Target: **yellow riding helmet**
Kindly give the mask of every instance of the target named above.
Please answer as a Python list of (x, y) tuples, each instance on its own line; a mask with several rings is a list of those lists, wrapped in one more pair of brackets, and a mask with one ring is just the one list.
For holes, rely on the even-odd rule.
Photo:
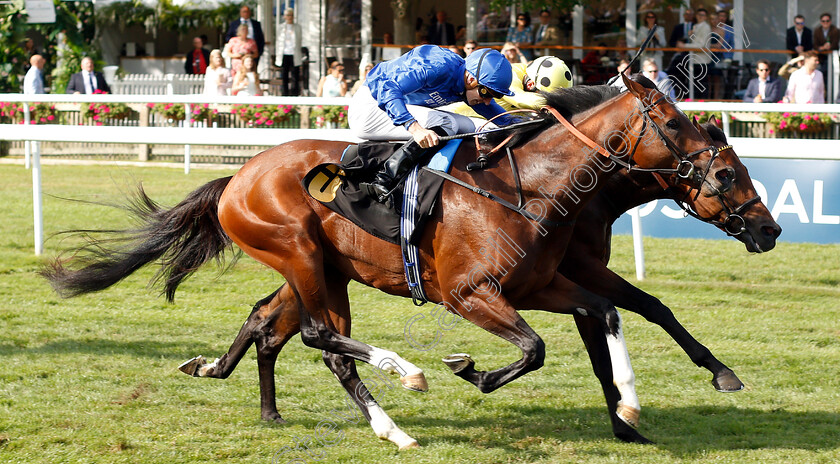
[(525, 90), (532, 91), (540, 90), (544, 92), (549, 92), (561, 88), (568, 88), (572, 86), (572, 74), (568, 67), (563, 60), (553, 56), (545, 56), (536, 59), (527, 66), (526, 71), (527, 79), (524, 86)]

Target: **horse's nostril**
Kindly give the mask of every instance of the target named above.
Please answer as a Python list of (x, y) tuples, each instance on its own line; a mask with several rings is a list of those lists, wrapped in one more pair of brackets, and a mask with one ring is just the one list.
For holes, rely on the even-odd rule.
[(726, 185), (727, 184), (733, 182), (734, 177), (734, 173), (729, 169), (720, 169), (715, 174), (716, 179), (722, 184)]
[(774, 239), (778, 237), (779, 236), (781, 231), (780, 228), (775, 227), (771, 226), (763, 226), (761, 229), (762, 234), (767, 237), (774, 238)]

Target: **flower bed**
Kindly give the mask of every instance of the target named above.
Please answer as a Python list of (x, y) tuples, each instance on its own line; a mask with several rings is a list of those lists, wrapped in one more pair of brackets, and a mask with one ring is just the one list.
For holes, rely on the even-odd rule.
[[(180, 121), (185, 120), (186, 108), (184, 104), (163, 103), (153, 104), (148, 102), (147, 106), (153, 113), (158, 114), (169, 120), (176, 121)], [(190, 104), (190, 122), (193, 123), (201, 121), (210, 121), (215, 114), (218, 114), (218, 109), (210, 108), (210, 104)]]
[[(30, 113), (30, 124), (45, 124), (56, 123), (57, 112), (54, 105), (49, 103), (33, 103), (29, 105)], [(18, 124), (24, 124), (25, 118), (23, 104), (21, 103), (0, 102), (0, 122)]]
[(280, 123), (285, 121), (292, 117), (297, 111), (296, 107), (289, 105), (263, 105), (259, 104), (255, 105), (239, 104), (235, 104), (232, 108), (231, 113), (236, 115), (251, 127), (278, 127)]
[(784, 137), (786, 135), (797, 133), (802, 134), (813, 134), (826, 132), (831, 126), (834, 121), (831, 115), (812, 113), (785, 112), (783, 113), (769, 113), (762, 115), (767, 121), (769, 126), (768, 133)]
[(322, 128), (332, 126), (339, 128), (349, 128), (347, 120), (347, 106), (316, 106), (310, 113), (310, 122), (314, 124), (316, 128)]

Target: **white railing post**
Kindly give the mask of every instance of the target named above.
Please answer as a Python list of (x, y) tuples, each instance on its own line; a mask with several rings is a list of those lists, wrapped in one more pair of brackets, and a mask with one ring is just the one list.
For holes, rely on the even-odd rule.
[(727, 138), (731, 137), (730, 130), (730, 119), (728, 111), (722, 111), (721, 113), (722, 125), (722, 129)]
[[(31, 164), (31, 148), (32, 142), (28, 141), (24, 141), (25, 155), (25, 169), (29, 169)], [(24, 123), (27, 127), (30, 123), (30, 114), (28, 101), (23, 103), (24, 119)]]
[[(190, 174), (190, 167), (191, 147), (189, 144), (185, 145), (184, 162), (184, 170), (185, 174)], [(185, 110), (184, 127), (188, 130), (191, 126), (190, 122), (191, 114), (191, 106), (189, 103), (185, 103)]]
[(32, 155), (32, 167), (33, 190), (34, 238), (34, 247), (35, 255), (41, 255), (43, 251), (43, 222), (42, 201), (41, 178), (40, 149), (40, 142), (33, 142), (34, 149)]
[(633, 238), (636, 276), (637, 280), (644, 280), (645, 276), (645, 266), (642, 229), (639, 211), (639, 207), (635, 207), (628, 211), (631, 217), (632, 234)]

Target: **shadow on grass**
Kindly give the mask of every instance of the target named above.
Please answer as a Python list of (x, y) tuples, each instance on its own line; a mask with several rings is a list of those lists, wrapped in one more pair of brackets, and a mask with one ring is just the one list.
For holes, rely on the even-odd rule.
[(90, 339), (66, 339), (49, 342), (39, 346), (31, 348), (18, 346), (8, 343), (0, 343), (0, 356), (27, 354), (60, 354), (75, 353), (108, 356), (109, 355), (126, 355), (155, 358), (168, 358), (185, 360), (199, 353), (206, 353), (218, 351), (219, 347), (203, 343), (185, 343), (181, 341), (166, 342), (149, 340), (121, 341), (106, 339), (88, 338)]
[[(642, 424), (638, 431), (655, 442), (654, 446), (678, 456), (689, 456), (712, 450), (783, 449), (797, 449), (814, 451), (838, 449), (836, 437), (840, 435), (840, 414), (822, 411), (810, 411), (798, 412), (782, 410), (767, 411), (747, 408), (725, 407), (658, 408), (648, 407), (642, 411)], [(465, 443), (475, 446), (496, 447), (521, 452), (530, 442), (546, 440), (577, 441), (593, 441), (613, 438), (605, 408), (564, 409), (549, 407), (521, 406), (494, 411), (473, 419), (438, 419), (430, 417), (394, 417), (398, 424), (419, 440), (426, 443), (443, 440)], [(475, 429), (486, 429), (487, 433), (475, 433)], [(502, 434), (490, 433), (493, 429), (502, 430)], [(441, 431), (428, 431), (438, 427)], [(453, 434), (451, 430), (464, 430)]]

